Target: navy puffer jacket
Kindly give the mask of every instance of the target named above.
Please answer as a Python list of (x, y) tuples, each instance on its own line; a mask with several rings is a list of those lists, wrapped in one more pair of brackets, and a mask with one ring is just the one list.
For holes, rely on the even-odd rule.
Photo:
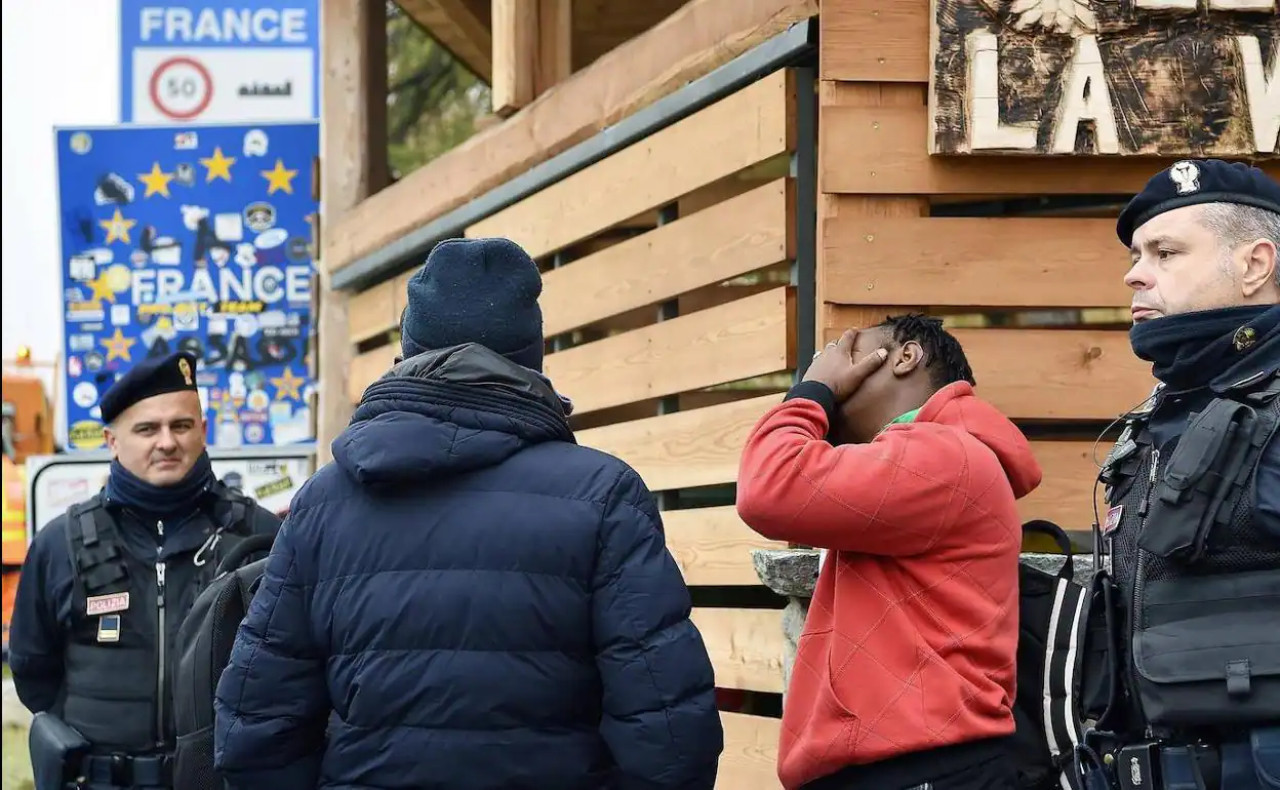
[(278, 790), (363, 788), (583, 790), (641, 788), (713, 788), (723, 735), (713, 696), (713, 673), (702, 639), (690, 620), (689, 594), (667, 548), (651, 496), (634, 470), (611, 456), (574, 444), (560, 401), (538, 376), (479, 346), (468, 345), (411, 358), (369, 387), (348, 428), (333, 444), (335, 462), (320, 469), (296, 495), (217, 691), (216, 762), (233, 788)]

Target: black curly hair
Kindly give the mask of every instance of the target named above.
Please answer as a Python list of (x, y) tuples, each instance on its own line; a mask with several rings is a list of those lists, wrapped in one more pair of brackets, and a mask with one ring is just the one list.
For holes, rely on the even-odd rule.
[(929, 370), (931, 382), (937, 390), (957, 381), (965, 381), (972, 385), (977, 385), (969, 363), (959, 342), (943, 328), (943, 321), (917, 312), (896, 316), (889, 316), (878, 325), (898, 348), (910, 340), (919, 343), (925, 354), (924, 366)]

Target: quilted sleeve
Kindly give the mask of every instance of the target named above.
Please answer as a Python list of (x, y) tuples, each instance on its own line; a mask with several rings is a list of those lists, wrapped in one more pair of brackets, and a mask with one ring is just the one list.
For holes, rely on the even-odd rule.
[(723, 732), (715, 702), (713, 669), (701, 635), (690, 620), (691, 600), (683, 578), (665, 544), (661, 522), (650, 495), (637, 474), (627, 468), (606, 500), (592, 600), (592, 618), (597, 662), (603, 685), (603, 713), (600, 730), (619, 767), (618, 790), (637, 788), (680, 788), (684, 790), (709, 790), (715, 786), (719, 756), (723, 748)]
[(804, 397), (784, 401), (764, 415), (751, 432), (741, 458), (736, 503), (739, 516), (755, 531), (767, 538), (826, 549), (889, 556), (905, 556), (924, 552), (946, 537), (960, 512), (975, 494), (971, 460), (959, 435), (942, 426), (927, 423), (893, 426), (868, 443), (833, 446), (825, 440), (829, 421), (822, 405)]
[(279, 530), (258, 591), (237, 634), (230, 660), (219, 681), (216, 694), (215, 763), (231, 788), (270, 788), (274, 790), (313, 790), (317, 787), (325, 727), (330, 708), (322, 654), (311, 638), (307, 611), (309, 591), (303, 579), (294, 545), (296, 524), (292, 515)]

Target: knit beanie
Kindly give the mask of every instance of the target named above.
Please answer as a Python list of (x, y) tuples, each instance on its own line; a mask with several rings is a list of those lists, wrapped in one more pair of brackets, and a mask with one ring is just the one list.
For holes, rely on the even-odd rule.
[(542, 289), (541, 275), (533, 259), (517, 244), (505, 238), (447, 240), (435, 245), (423, 267), (408, 281), (407, 304), (401, 320), (401, 345), (405, 359), (425, 352), (467, 343), (478, 343), (518, 364), (542, 372), (544, 342), (541, 311), (537, 301)]

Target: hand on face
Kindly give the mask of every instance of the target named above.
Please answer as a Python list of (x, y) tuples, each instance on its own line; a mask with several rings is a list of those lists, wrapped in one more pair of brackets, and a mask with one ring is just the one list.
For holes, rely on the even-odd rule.
[(879, 348), (858, 359), (854, 358), (854, 348), (859, 330), (851, 329), (845, 331), (837, 342), (828, 344), (814, 359), (807, 370), (803, 380), (820, 382), (832, 390), (837, 403), (842, 403), (853, 395), (861, 384), (884, 363), (889, 352), (884, 348)]

